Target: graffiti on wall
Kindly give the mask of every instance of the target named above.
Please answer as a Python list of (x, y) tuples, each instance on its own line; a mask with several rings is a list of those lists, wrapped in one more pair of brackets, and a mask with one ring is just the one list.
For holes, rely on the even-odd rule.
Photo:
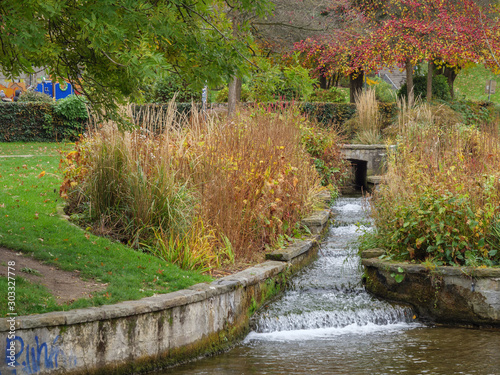
[(6, 95), (6, 97), (12, 99), (14, 96), (16, 90), (21, 90), (21, 92), (22, 92), (26, 91), (26, 87), (24, 82), (10, 82), (7, 87), (1, 84), (0, 85), (0, 90), (3, 90)]
[[(7, 338), (6, 349), (3, 366), (0, 375), (9, 375), (36, 374), (45, 369), (56, 369), (61, 367), (68, 368), (76, 367), (77, 363), (77, 357), (72, 353), (66, 353), (59, 345), (60, 336), (58, 336), (51, 342), (43, 342), (35, 335), (35, 342), (30, 344), (26, 342), (19, 336), (15, 336), (13, 339)], [(17, 351), (11, 349), (17, 347)]]

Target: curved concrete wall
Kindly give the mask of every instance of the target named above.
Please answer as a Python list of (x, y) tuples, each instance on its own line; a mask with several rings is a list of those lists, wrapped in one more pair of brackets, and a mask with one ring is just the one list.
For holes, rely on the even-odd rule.
[[(302, 267), (312, 260), (317, 250), (316, 244), (321, 235), (317, 234), (310, 239), (298, 242), (280, 252), (273, 253), (270, 257), (278, 260), (270, 260), (241, 272), (215, 281), (209, 284), (199, 284), (185, 290), (112, 305), (61, 312), (57, 312), (16, 318), (15, 334), (11, 329), (11, 322), (7, 319), (0, 319), (0, 331), (3, 338), (0, 342), (0, 375), (15, 374), (101, 374), (140, 373), (162, 368), (199, 356), (217, 352), (231, 345), (248, 331), (250, 317), (261, 304), (284, 288), (287, 280), (293, 270)], [(313, 233), (320, 233), (327, 224), (329, 209), (317, 213), (305, 221)]]

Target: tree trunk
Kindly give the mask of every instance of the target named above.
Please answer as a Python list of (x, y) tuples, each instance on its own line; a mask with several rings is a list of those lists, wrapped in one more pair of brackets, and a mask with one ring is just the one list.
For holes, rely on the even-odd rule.
[(414, 102), (413, 71), (413, 67), (410, 61), (408, 60), (407, 59), (406, 66), (406, 74), (407, 92), (407, 96), (408, 106), (412, 106)]
[(432, 98), (432, 82), (434, 67), (434, 63), (431, 61), (429, 61), (428, 64), (427, 84), (427, 102), (430, 102)]
[[(228, 117), (230, 117), (234, 114), (236, 107), (237, 102), (240, 100), (241, 94), (241, 82), (235, 74), (231, 79), (228, 86)], [(238, 39), (238, 15), (237, 13), (232, 16), (232, 26), (233, 36)]]
[(321, 73), (319, 81), (320, 83), (320, 88), (323, 89), (327, 89), (328, 87), (328, 81), (326, 77), (322, 74)]
[(228, 90), (228, 117), (232, 116), (234, 113), (236, 108), (236, 104), (238, 100), (238, 83), (239, 79), (235, 76), (234, 75), (229, 83)]
[(355, 103), (355, 100), (357, 97), (362, 91), (364, 79), (364, 73), (361, 69), (360, 72), (357, 73), (357, 77), (354, 78), (354, 73), (349, 76), (350, 84), (350, 103)]
[(458, 72), (455, 68), (445, 67), (444, 69), (444, 73), (443, 73), (447, 78), (450, 91), (451, 98), (454, 99), (454, 82), (458, 74)]

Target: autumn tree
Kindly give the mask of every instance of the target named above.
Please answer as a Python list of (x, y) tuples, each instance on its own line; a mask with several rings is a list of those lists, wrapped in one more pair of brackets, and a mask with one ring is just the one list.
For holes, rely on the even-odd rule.
[[(498, 36), (498, 13), (492, 4), (480, 3), (468, 0), (383, 0), (371, 1), (367, 0), (347, 1), (336, 0), (331, 2), (330, 14), (342, 20), (339, 27), (320, 37), (307, 39), (295, 45), (295, 50), (299, 52), (305, 65), (330, 75), (336, 72), (351, 76), (351, 89), (358, 90), (360, 72), (367, 71), (376, 72), (383, 67), (398, 66), (407, 72), (408, 97), (411, 103), (413, 92), (413, 66), (425, 60), (429, 63), (429, 100), (431, 89), (431, 80), (435, 62), (446, 75), (451, 85), (459, 69), (469, 62), (481, 62), (488, 66), (492, 65), (492, 58), (499, 49)], [(351, 101), (355, 94), (351, 91)], [(358, 79), (357, 85), (353, 84)]]
[[(370, 59), (382, 55), (381, 60), (389, 66), (397, 65), (406, 67), (407, 74), (408, 97), (411, 101), (411, 91), (413, 86), (411, 83), (413, 66), (422, 61), (428, 61), (428, 74), (427, 99), (431, 100), (432, 86), (432, 77), (436, 64), (443, 73), (447, 75), (451, 91), (453, 90), (453, 82), (459, 70), (469, 62), (481, 62), (487, 64), (491, 58), (491, 54), (486, 47), (488, 40), (492, 42), (495, 38), (498, 22), (495, 22), (497, 12), (490, 6), (481, 7), (477, 2), (466, 0), (421, 0), (417, 2), (412, 0), (391, 0), (384, 2), (382, 20), (366, 44), (364, 59)], [(488, 13), (488, 17), (481, 16)]]
[(360, 7), (347, 0), (330, 1), (330, 5), (323, 13), (324, 17), (334, 19), (329, 24), (335, 27), (330, 27), (327, 33), (323, 35), (306, 39), (294, 45), (294, 51), (300, 53), (302, 63), (326, 78), (335, 77), (342, 75), (350, 77), (350, 101), (354, 102), (355, 97), (362, 88), (364, 72), (377, 68), (377, 59), (363, 61), (361, 52), (366, 40), (371, 34), (373, 25)]

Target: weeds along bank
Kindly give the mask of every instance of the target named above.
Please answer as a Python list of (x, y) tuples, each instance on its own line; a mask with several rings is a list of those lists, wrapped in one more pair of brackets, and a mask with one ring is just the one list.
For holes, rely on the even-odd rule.
[(498, 266), (500, 259), (499, 247), (500, 243), (500, 156), (498, 123), (486, 125), (464, 125), (460, 118), (442, 106), (430, 106), (426, 104), (410, 108), (401, 105), (398, 121), (393, 128), (398, 150), (389, 157), (387, 174), (384, 182), (372, 198), (372, 210), (377, 232), (365, 235), (363, 247), (385, 247), (389, 259), (422, 262), (432, 268), (437, 265), (466, 266)]
[(65, 156), (65, 177), (61, 190), (61, 195), (67, 198), (67, 213), (83, 227), (90, 227), (94, 233), (113, 237), (132, 246), (155, 254), (166, 261), (177, 264), (183, 268), (204, 271), (236, 261), (260, 260), (267, 249), (278, 247), (301, 233), (300, 219), (314, 208), (316, 194), (327, 186), (334, 192), (346, 169), (340, 155), (338, 135), (333, 131), (317, 129), (295, 110), (289, 109), (278, 113), (262, 108), (240, 113), (228, 120), (205, 117), (193, 112), (190, 118), (178, 114), (173, 106), (168, 111), (149, 115), (143, 114), (135, 130), (122, 131), (114, 122), (101, 123), (91, 120), (91, 130), (77, 142), (75, 149)]

